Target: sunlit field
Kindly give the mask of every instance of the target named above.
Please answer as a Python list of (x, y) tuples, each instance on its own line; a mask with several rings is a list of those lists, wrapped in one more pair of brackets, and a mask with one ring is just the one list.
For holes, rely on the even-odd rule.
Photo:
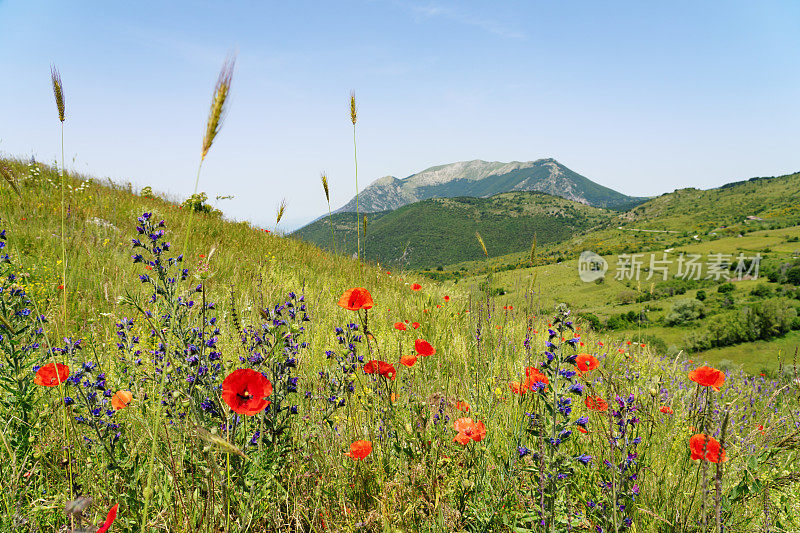
[[(367, 224), (359, 225), (355, 257), (345, 256), (251, 224), (226, 220), (202, 195), (202, 165), (221, 129), (234, 64), (227, 62), (216, 85), (201, 149), (194, 195), (182, 202), (153, 191), (65, 172), (63, 160), (50, 165), (14, 158), (0, 160), (3, 178), (0, 194), (0, 462), (2, 531), (110, 531), (233, 532), (292, 531), (702, 532), (799, 531), (800, 380), (791, 370), (766, 373), (658, 350), (634, 331), (599, 333), (569, 309), (562, 286), (546, 270), (518, 279), (514, 300), (492, 294), (492, 273), (456, 284), (436, 282), (412, 271), (398, 271), (361, 259)], [(55, 68), (52, 77), (59, 122), (65, 124), (63, 86)], [(352, 94), (348, 106), (356, 145), (357, 107)], [(326, 178), (317, 194), (329, 194)]]

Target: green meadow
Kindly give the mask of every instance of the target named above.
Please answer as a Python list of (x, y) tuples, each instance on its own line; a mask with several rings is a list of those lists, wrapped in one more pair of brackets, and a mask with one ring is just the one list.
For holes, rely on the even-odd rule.
[[(0, 415), (1, 530), (31, 532), (393, 532), (650, 532), (797, 531), (800, 470), (800, 384), (792, 368), (777, 363), (797, 337), (796, 212), (776, 205), (778, 197), (790, 202), (792, 176), (737, 185), (730, 189), (752, 201), (747, 209), (773, 217), (770, 227), (728, 235), (737, 217), (703, 233), (645, 233), (646, 210), (659, 205), (671, 224), (689, 224), (682, 211), (709, 221), (723, 192), (692, 193), (685, 203), (657, 199), (614, 217), (613, 225), (586, 229), (587, 218), (607, 222), (608, 215), (553, 200), (553, 209), (577, 222), (568, 232), (546, 220), (549, 198), (537, 195), (529, 207), (538, 227), (554, 234), (502, 269), (495, 234), (478, 241), (485, 258), (471, 270), (391, 270), (369, 260), (370, 241), (356, 225), (356, 258), (244, 222), (230, 221), (207, 203), (201, 186), (203, 162), (220, 130), (233, 70), (230, 60), (220, 73), (207, 121), (193, 195), (188, 200), (159, 196), (157, 184), (143, 188), (64, 171), (64, 166), (6, 157), (0, 160)], [(573, 251), (588, 249), (613, 255), (668, 247), (676, 253), (762, 253), (767, 279), (725, 283), (720, 280), (643, 282), (613, 279), (613, 268), (601, 283), (579, 282)], [(61, 78), (53, 67), (52, 78), (63, 143), (65, 112)], [(487, 200), (445, 202), (514, 207), (515, 194)], [(776, 200), (759, 200), (750, 187), (774, 191)], [(350, 117), (355, 134), (358, 107), (351, 94)], [(697, 198), (706, 198), (704, 210), (690, 211)]]
[[(492, 272), (489, 285), (504, 304), (517, 305), (532, 298), (545, 310), (560, 302), (566, 302), (579, 314), (593, 314), (603, 322), (616, 315), (645, 312), (647, 318), (610, 330), (603, 330), (617, 338), (627, 340), (657, 340), (660, 349), (684, 359), (705, 359), (729, 367), (741, 366), (750, 373), (778, 372), (780, 366), (791, 368), (798, 337), (796, 331), (753, 344), (747, 343), (704, 350), (693, 349), (687, 339), (724, 314), (748, 304), (765, 300), (765, 295), (753, 295), (752, 291), (760, 286), (772, 297), (785, 293), (786, 297), (780, 303), (792, 309), (799, 308), (795, 286), (770, 281), (766, 273), (772, 265), (791, 264), (800, 257), (800, 226), (771, 230), (758, 230), (739, 236), (714, 236), (709, 240), (671, 247), (665, 256), (663, 249), (639, 252), (640, 269), (638, 279), (619, 263), (619, 255), (602, 255), (609, 265), (602, 283), (582, 281), (579, 276), (577, 259), (534, 267)], [(762, 257), (759, 279), (738, 279), (735, 271), (727, 270), (725, 275), (732, 279), (733, 287), (723, 302), (718, 291), (726, 279), (708, 273), (707, 262), (722, 253), (736, 268), (740, 253), (745, 258)], [(708, 296), (704, 302), (705, 316), (677, 325), (663, 323), (677, 301), (694, 300), (701, 291)], [(682, 282), (684, 277), (698, 277), (683, 271), (679, 277), (679, 254), (700, 256), (701, 278), (693, 283)], [(456, 285), (485, 283), (486, 273), (477, 276), (460, 278)], [(663, 269), (649, 272), (651, 255), (657, 267), (667, 266), (665, 281)], [(624, 232), (620, 231), (616, 238), (621, 239)], [(653, 294), (658, 295), (653, 299), (646, 299)]]

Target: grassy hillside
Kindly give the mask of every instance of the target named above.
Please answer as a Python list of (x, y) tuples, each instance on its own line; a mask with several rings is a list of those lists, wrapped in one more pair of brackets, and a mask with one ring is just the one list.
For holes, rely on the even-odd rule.
[[(622, 214), (604, 227), (576, 235), (566, 241), (555, 244), (543, 244), (539, 250), (539, 261), (545, 263), (577, 258), (582, 251), (589, 250), (605, 255), (671, 248), (694, 243), (712, 241), (727, 236), (734, 236), (769, 228), (780, 228), (800, 224), (800, 172), (787, 175), (769, 178), (759, 178), (733, 183), (709, 190), (683, 189), (654, 198)], [(479, 261), (448, 265), (446, 271), (474, 272), (488, 269), (501, 270), (528, 266), (527, 252), (521, 251), (502, 257), (496, 257), (488, 262)]]
[[(530, 248), (535, 234), (539, 243), (556, 243), (569, 238), (578, 232), (607, 223), (614, 215), (610, 212), (538, 192), (516, 192), (500, 194), (487, 198), (454, 198), (426, 200), (405, 206), (393, 211), (366, 214), (368, 221), (366, 238), (362, 238), (365, 259), (394, 267), (429, 268), (484, 256), (474, 233), (481, 232), (490, 257)], [(337, 213), (332, 218), (337, 247), (349, 255), (354, 254), (356, 247), (355, 213)], [(330, 250), (333, 246), (330, 224), (327, 216), (299, 230), (292, 235)]]
[[(780, 363), (791, 364), (794, 351), (800, 344), (800, 319), (793, 322), (794, 332), (754, 344), (750, 342), (712, 349), (695, 349), (694, 342), (711, 326), (720, 324), (741, 312), (741, 308), (772, 301), (800, 316), (800, 285), (786, 280), (787, 265), (800, 265), (800, 225), (787, 228), (755, 231), (740, 237), (724, 237), (677, 246), (665, 255), (669, 262), (666, 282), (661, 273), (655, 271), (649, 280), (650, 253), (643, 254), (640, 280), (619, 277), (618, 257), (608, 254), (603, 256), (610, 267), (601, 283), (581, 281), (576, 258), (552, 264), (492, 273), (489, 285), (505, 305), (520, 305), (532, 300), (542, 311), (566, 301), (576, 313), (597, 316), (606, 333), (621, 339), (636, 339), (657, 344), (660, 352), (676, 356), (683, 350), (683, 358), (706, 359), (730, 368), (741, 364), (750, 372), (777, 371)], [(733, 284), (708, 277), (708, 269), (703, 270), (699, 280), (685, 280), (678, 276), (679, 254), (697, 254), (705, 264), (711, 254), (727, 254), (732, 265), (727, 275), (735, 280)], [(672, 325), (666, 322), (677, 303), (687, 300), (702, 304), (703, 316)], [(749, 258), (759, 254), (762, 258), (758, 279), (737, 280), (734, 271), (739, 253)], [(461, 277), (454, 286), (484, 283), (485, 275)], [(651, 253), (657, 261), (666, 257), (659, 251)], [(784, 271), (783, 277), (770, 276)]]
[[(132, 191), (130, 187), (70, 176), (63, 181), (51, 168), (7, 159), (20, 195), (0, 181), (0, 445), (0, 531), (95, 531), (118, 512), (109, 532), (420, 531), (552, 532), (566, 529), (646, 532), (751, 531), (767, 520), (778, 531), (796, 531), (800, 524), (797, 508), (797, 387), (789, 376), (774, 371), (760, 378), (729, 369), (718, 392), (689, 378), (696, 365), (665, 356), (631, 335), (623, 338), (594, 333), (583, 320), (542, 300), (541, 283), (554, 295), (562, 289), (541, 275), (534, 294), (522, 295), (511, 308), (474, 284), (444, 285), (326, 253), (315, 246)], [(711, 476), (722, 453), (696, 449), (699, 434), (717, 435), (726, 455), (723, 475), (706, 491), (700, 481)], [(347, 288), (367, 288), (373, 300), (347, 298), (337, 305)]]

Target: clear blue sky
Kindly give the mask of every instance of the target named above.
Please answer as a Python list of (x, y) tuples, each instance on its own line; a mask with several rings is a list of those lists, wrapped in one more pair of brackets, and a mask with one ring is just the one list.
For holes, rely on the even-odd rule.
[(348, 111), (348, 91), (355, 88), (359, 105), (359, 185), (388, 174), (403, 177), (433, 165), (471, 159), (506, 161), (552, 157), (594, 181), (631, 195), (655, 195), (685, 186), (710, 187), (738, 179), (800, 171), (800, 1), (641, 2), (554, 1), (542, 2), (375, 1), (297, 2), (103, 2), (0, 0), (0, 152), (52, 161), (59, 152), (59, 128), (48, 75), (51, 62), (60, 68), (66, 95), (66, 154), (73, 169), (186, 197), (192, 192), (206, 115), (218, 71), (229, 50), (238, 52), (229, 115), (204, 167), (199, 188), (210, 195), (236, 195), (218, 205), (231, 217), (271, 225), (281, 197), (288, 201), (286, 230), (326, 211), (318, 174), (329, 172), (334, 209), (354, 196), (352, 134)]

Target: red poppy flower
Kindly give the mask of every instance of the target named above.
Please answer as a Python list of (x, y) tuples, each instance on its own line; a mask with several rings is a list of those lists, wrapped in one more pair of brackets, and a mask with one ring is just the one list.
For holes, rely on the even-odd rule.
[(395, 367), (391, 364), (382, 361), (372, 360), (364, 365), (364, 372), (368, 374), (376, 373), (389, 379), (395, 379), (396, 373)]
[(725, 376), (724, 372), (708, 366), (703, 366), (694, 370), (689, 373), (689, 379), (697, 383), (702, 386), (710, 387), (718, 393), (725, 380)]
[(663, 406), (660, 408), (660, 412), (662, 413), (669, 414), (673, 414), (673, 412), (674, 412), (672, 408), (668, 406)]
[(588, 431), (585, 427), (581, 426), (577, 426), (578, 431), (582, 432), (583, 433), (588, 433)]
[(454, 408), (463, 412), (468, 412), (470, 408), (469, 404), (467, 402), (463, 401), (457, 401)]
[(416, 363), (417, 359), (417, 355), (403, 355), (400, 359), (400, 363), (408, 367), (412, 366)]
[(514, 310), (514, 309), (513, 305), (509, 305), (508, 308), (508, 310)]
[(644, 348), (646, 346), (643, 342), (640, 346), (642, 348)]
[(458, 433), (454, 439), (454, 441), (465, 446), (471, 440), (478, 442), (482, 440), (486, 435), (486, 430), (484, 424), (480, 421), (476, 423), (470, 418), (460, 418), (454, 422), (454, 428)]
[(271, 395), (273, 388), (271, 382), (260, 373), (251, 369), (238, 369), (229, 374), (222, 383), (222, 398), (229, 407), (236, 413), (252, 416), (266, 408), (271, 403), (264, 398)]
[(631, 341), (627, 341), (627, 345), (631, 345)]
[(59, 284), (57, 288), (57, 290), (62, 290), (64, 289), (64, 285), (63, 284)]
[(414, 329), (418, 329), (420, 327), (420, 323), (416, 322), (414, 322), (413, 321), (412, 326)]
[(374, 303), (371, 295), (367, 289), (360, 287), (356, 287), (347, 290), (340, 298), (338, 302), (339, 306), (352, 311), (356, 311), (362, 309), (370, 309), (373, 307)]
[(390, 275), (389, 276), (391, 275), (391, 271), (386, 271), (386, 275)]
[(597, 368), (599, 364), (599, 360), (593, 356), (586, 353), (582, 353), (577, 356), (576, 361), (576, 366), (580, 372), (585, 372), (593, 370)]
[(545, 384), (545, 386), (549, 384), (549, 380), (547, 376), (540, 372), (537, 368), (533, 367), (526, 367), (525, 372), (526, 378), (524, 384), (525, 390), (531, 390), (535, 388), (537, 383)]
[(112, 397), (111, 402), (112, 406), (115, 410), (119, 410), (124, 408), (128, 406), (132, 400), (132, 392), (122, 390), (115, 393)]
[(758, 425), (757, 428), (757, 429), (763, 436), (765, 433), (764, 426), (762, 425)]
[(394, 328), (397, 330), (404, 331), (408, 330), (407, 329), (406, 325), (402, 322), (396, 322), (395, 324), (394, 322)]
[(415, 283), (410, 286), (412, 291), (418, 291), (422, 288), (420, 284), (416, 283)]
[(433, 355), (437, 352), (430, 343), (426, 341), (418, 338), (415, 342), (415, 349), (418, 354), (422, 356), (429, 356)]
[(106, 518), (105, 522), (102, 523), (96, 533), (106, 533), (115, 520), (117, 515), (118, 508), (118, 504), (115, 504), (109, 511)]
[(36, 373), (34, 379), (34, 384), (47, 387), (54, 387), (65, 381), (69, 375), (69, 370), (68, 366), (58, 363), (50, 363), (41, 367)]
[(690, 439), (691, 460), (703, 459), (703, 450), (705, 447), (705, 459), (713, 463), (725, 462), (726, 458), (725, 452), (717, 440), (704, 434), (695, 434)]
[(451, 299), (449, 295), (446, 295), (443, 297), (444, 301), (449, 302)]
[(371, 453), (372, 449), (372, 445), (371, 441), (365, 440), (358, 440), (350, 445), (350, 451), (344, 454), (356, 460), (362, 460)]
[(600, 412), (605, 412), (608, 408), (608, 403), (602, 398), (598, 396), (587, 396), (585, 400), (585, 404), (588, 409)]
[(598, 345), (602, 347), (604, 346), (603, 342), (598, 342)]

